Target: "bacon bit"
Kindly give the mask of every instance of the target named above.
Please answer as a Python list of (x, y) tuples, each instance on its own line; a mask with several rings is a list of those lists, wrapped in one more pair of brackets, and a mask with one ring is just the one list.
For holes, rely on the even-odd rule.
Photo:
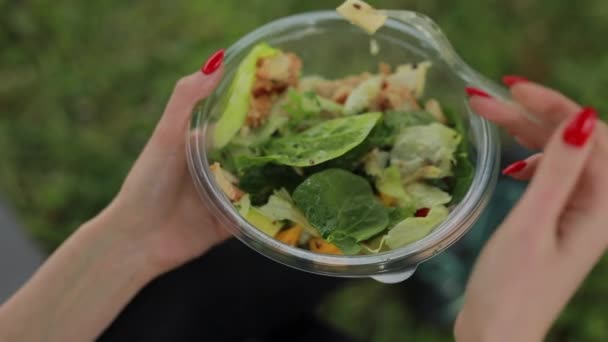
[(361, 5), (359, 4), (355, 4), (357, 3), (353, 4), (353, 7), (358, 10), (362, 9), (361, 8)]
[(241, 199), (244, 194), (241, 190), (236, 187), (231, 181), (237, 180), (235, 177), (227, 171), (222, 169), (220, 163), (214, 162), (210, 167), (211, 170), (218, 184), (222, 190), (231, 201), (235, 202)]
[(430, 211), (430, 208), (420, 208), (422, 209), (418, 209), (415, 214), (415, 217), (427, 217)]

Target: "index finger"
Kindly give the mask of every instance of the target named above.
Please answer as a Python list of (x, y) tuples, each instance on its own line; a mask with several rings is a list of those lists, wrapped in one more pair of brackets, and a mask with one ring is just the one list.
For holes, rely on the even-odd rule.
[(524, 210), (533, 213), (540, 220), (557, 220), (568, 202), (570, 196), (576, 186), (589, 158), (593, 142), (593, 138), (598, 116), (596, 111), (591, 108), (585, 108), (569, 120), (563, 123), (551, 138), (545, 150), (543, 159), (538, 166), (536, 173), (528, 189), (519, 203), (516, 211)]

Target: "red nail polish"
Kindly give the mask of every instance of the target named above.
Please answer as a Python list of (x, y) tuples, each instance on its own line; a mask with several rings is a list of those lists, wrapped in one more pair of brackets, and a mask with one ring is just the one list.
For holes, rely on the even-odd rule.
[(491, 98), (491, 96), (487, 93), (484, 91), (477, 88), (471, 87), (469, 86), (464, 89), (469, 97), (478, 96), (487, 98)]
[(216, 71), (222, 64), (224, 57), (224, 53), (225, 51), (226, 50), (222, 49), (212, 54), (202, 67), (201, 70), (205, 75), (209, 75)]
[(567, 126), (563, 134), (563, 140), (568, 144), (575, 147), (580, 147), (584, 146), (593, 132), (597, 121), (598, 115), (596, 110), (585, 106)]
[(509, 175), (517, 173), (521, 171), (527, 166), (527, 162), (525, 161), (518, 161), (506, 167), (502, 172), (503, 175)]
[(529, 80), (523, 77), (515, 75), (505, 75), (502, 80), (505, 85), (509, 87), (511, 87), (519, 83), (524, 83), (529, 82)]

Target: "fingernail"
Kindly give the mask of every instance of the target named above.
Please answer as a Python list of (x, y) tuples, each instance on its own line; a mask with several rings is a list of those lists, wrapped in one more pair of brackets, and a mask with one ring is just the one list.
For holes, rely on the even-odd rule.
[(511, 175), (517, 173), (521, 171), (527, 166), (527, 162), (525, 161), (518, 161), (506, 167), (502, 172), (503, 175)]
[(596, 110), (590, 107), (584, 107), (572, 120), (565, 129), (563, 136), (563, 140), (568, 144), (575, 147), (580, 147), (584, 146), (593, 132), (596, 125), (598, 115)]
[(509, 87), (511, 87), (519, 83), (525, 83), (530, 81), (524, 77), (515, 75), (505, 75), (502, 80), (505, 85)]
[(222, 64), (224, 57), (225, 50), (224, 49), (220, 49), (208, 58), (208, 59), (202, 67), (201, 70), (203, 74), (208, 75), (209, 75), (215, 72)]
[(487, 93), (484, 91), (477, 88), (468, 86), (465, 89), (466, 92), (469, 97), (478, 96), (487, 98), (491, 98), (491, 96)]

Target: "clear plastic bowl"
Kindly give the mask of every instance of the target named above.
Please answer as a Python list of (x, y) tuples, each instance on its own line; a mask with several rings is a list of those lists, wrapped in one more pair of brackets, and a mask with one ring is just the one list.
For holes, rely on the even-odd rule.
[[(416, 13), (403, 11), (390, 12), (391, 18), (373, 37), (381, 48), (377, 57), (370, 54), (370, 36), (360, 29), (353, 26), (333, 12), (324, 11), (301, 14), (276, 20), (246, 35), (226, 51), (225, 76), (212, 96), (200, 103), (194, 111), (188, 136), (187, 153), (191, 174), (205, 204), (220, 218), (236, 237), (253, 249), (276, 261), (298, 269), (319, 274), (343, 277), (371, 277), (380, 281), (391, 283), (407, 279), (420, 263), (443, 251), (459, 239), (470, 229), (486, 206), (494, 190), (498, 172), (500, 144), (496, 129), (488, 122), (473, 113), (469, 107), (464, 91), (466, 85), (483, 83), (483, 88), (503, 98), (502, 89), (485, 80), (460, 60), (443, 35), (429, 19)], [(239, 63), (254, 45), (263, 41), (283, 50), (297, 53), (304, 62), (303, 75), (320, 75), (330, 78), (377, 70), (379, 61), (395, 65), (426, 60), (432, 61), (433, 65), (428, 74), (425, 97), (433, 97), (464, 117), (469, 130), (470, 154), (475, 166), (474, 180), (466, 196), (452, 211), (447, 220), (422, 240), (399, 249), (374, 255), (340, 256), (319, 254), (286, 245), (266, 235), (244, 220), (218, 187), (209, 168), (210, 162), (207, 152), (212, 150), (212, 128), (222, 111), (220, 99), (230, 84)]]

